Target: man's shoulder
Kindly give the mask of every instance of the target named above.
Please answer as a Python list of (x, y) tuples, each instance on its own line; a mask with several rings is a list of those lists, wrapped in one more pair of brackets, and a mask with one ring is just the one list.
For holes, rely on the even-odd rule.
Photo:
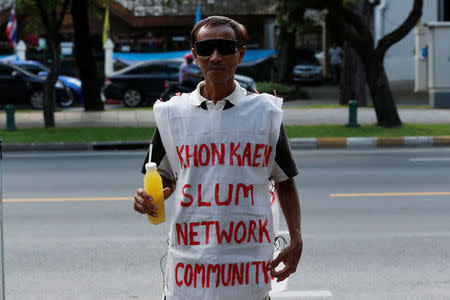
[(182, 107), (183, 102), (184, 103), (189, 103), (189, 101), (190, 93), (177, 93), (168, 100), (167, 101), (163, 101), (160, 99), (156, 101), (153, 107), (154, 111), (157, 111), (163, 109), (168, 109), (172, 107)]
[(246, 102), (252, 105), (259, 105), (269, 107), (276, 107), (280, 109), (283, 101), (283, 99), (277, 96), (266, 93), (257, 93), (247, 92), (246, 96), (245, 97)]

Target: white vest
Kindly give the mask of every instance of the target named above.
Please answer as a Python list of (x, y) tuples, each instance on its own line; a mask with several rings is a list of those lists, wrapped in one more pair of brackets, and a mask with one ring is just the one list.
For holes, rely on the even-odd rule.
[(270, 271), (267, 267), (273, 256), (273, 226), (269, 192), (267, 183), (271, 173), (282, 119), (281, 99), (265, 94), (251, 94), (238, 101), (234, 107), (226, 110), (211, 109), (205, 110), (190, 103), (189, 94), (183, 94), (163, 103), (159, 101), (154, 105), (155, 119), (172, 169), (178, 179), (176, 189), (171, 199), (175, 204), (174, 220), (171, 226), (167, 266), (167, 286), (166, 291), (168, 299), (206, 300), (223, 299), (249, 299), (262, 300), (270, 291)]

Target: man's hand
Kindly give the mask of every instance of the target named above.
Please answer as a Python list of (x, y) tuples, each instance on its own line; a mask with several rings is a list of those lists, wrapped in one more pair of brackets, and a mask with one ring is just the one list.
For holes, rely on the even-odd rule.
[[(138, 188), (134, 196), (134, 210), (142, 214), (147, 214), (153, 217), (157, 217), (158, 215), (158, 211), (157, 213), (158, 208), (151, 202), (153, 202), (153, 198), (141, 188)], [(163, 189), (164, 195), (164, 199), (167, 199), (170, 195), (172, 191), (169, 187), (167, 187)]]
[[(279, 254), (272, 262), (270, 267), (271, 271), (271, 276), (277, 278), (277, 282), (283, 281), (296, 271), (302, 252), (303, 243), (301, 238), (296, 240), (291, 240), (291, 244), (279, 253)], [(275, 269), (280, 263), (281, 261), (286, 265), (283, 269), (279, 271), (275, 271)]]

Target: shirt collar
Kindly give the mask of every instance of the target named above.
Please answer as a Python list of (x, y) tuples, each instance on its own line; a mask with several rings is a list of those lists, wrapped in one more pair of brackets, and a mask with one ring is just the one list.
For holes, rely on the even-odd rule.
[[(228, 101), (232, 104), (236, 106), (237, 105), (239, 105), (239, 103), (246, 95), (246, 90), (240, 86), (238, 82), (234, 80), (235, 84), (235, 88), (232, 93), (223, 99)], [(204, 98), (200, 93), (200, 91), (201, 87), (205, 85), (205, 81), (203, 81), (198, 84), (196, 89), (190, 94), (190, 101), (192, 105), (196, 106), (200, 106), (203, 102), (207, 101), (211, 101), (211, 100)]]

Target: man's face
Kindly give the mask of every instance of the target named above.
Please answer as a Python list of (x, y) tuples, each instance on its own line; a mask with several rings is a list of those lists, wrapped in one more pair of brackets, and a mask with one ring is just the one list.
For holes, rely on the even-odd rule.
[[(194, 47), (192, 50), (196, 64), (198, 64), (202, 70), (206, 81), (213, 83), (224, 83), (233, 80), (235, 71), (238, 64), (242, 62), (245, 52), (245, 46), (242, 46), (236, 53), (228, 55), (221, 55), (216, 48), (210, 56), (199, 56)], [(197, 34), (197, 42), (199, 41), (221, 39), (232, 40), (236, 40), (237, 38), (232, 28), (225, 25), (219, 25), (215, 26), (201, 27)]]

